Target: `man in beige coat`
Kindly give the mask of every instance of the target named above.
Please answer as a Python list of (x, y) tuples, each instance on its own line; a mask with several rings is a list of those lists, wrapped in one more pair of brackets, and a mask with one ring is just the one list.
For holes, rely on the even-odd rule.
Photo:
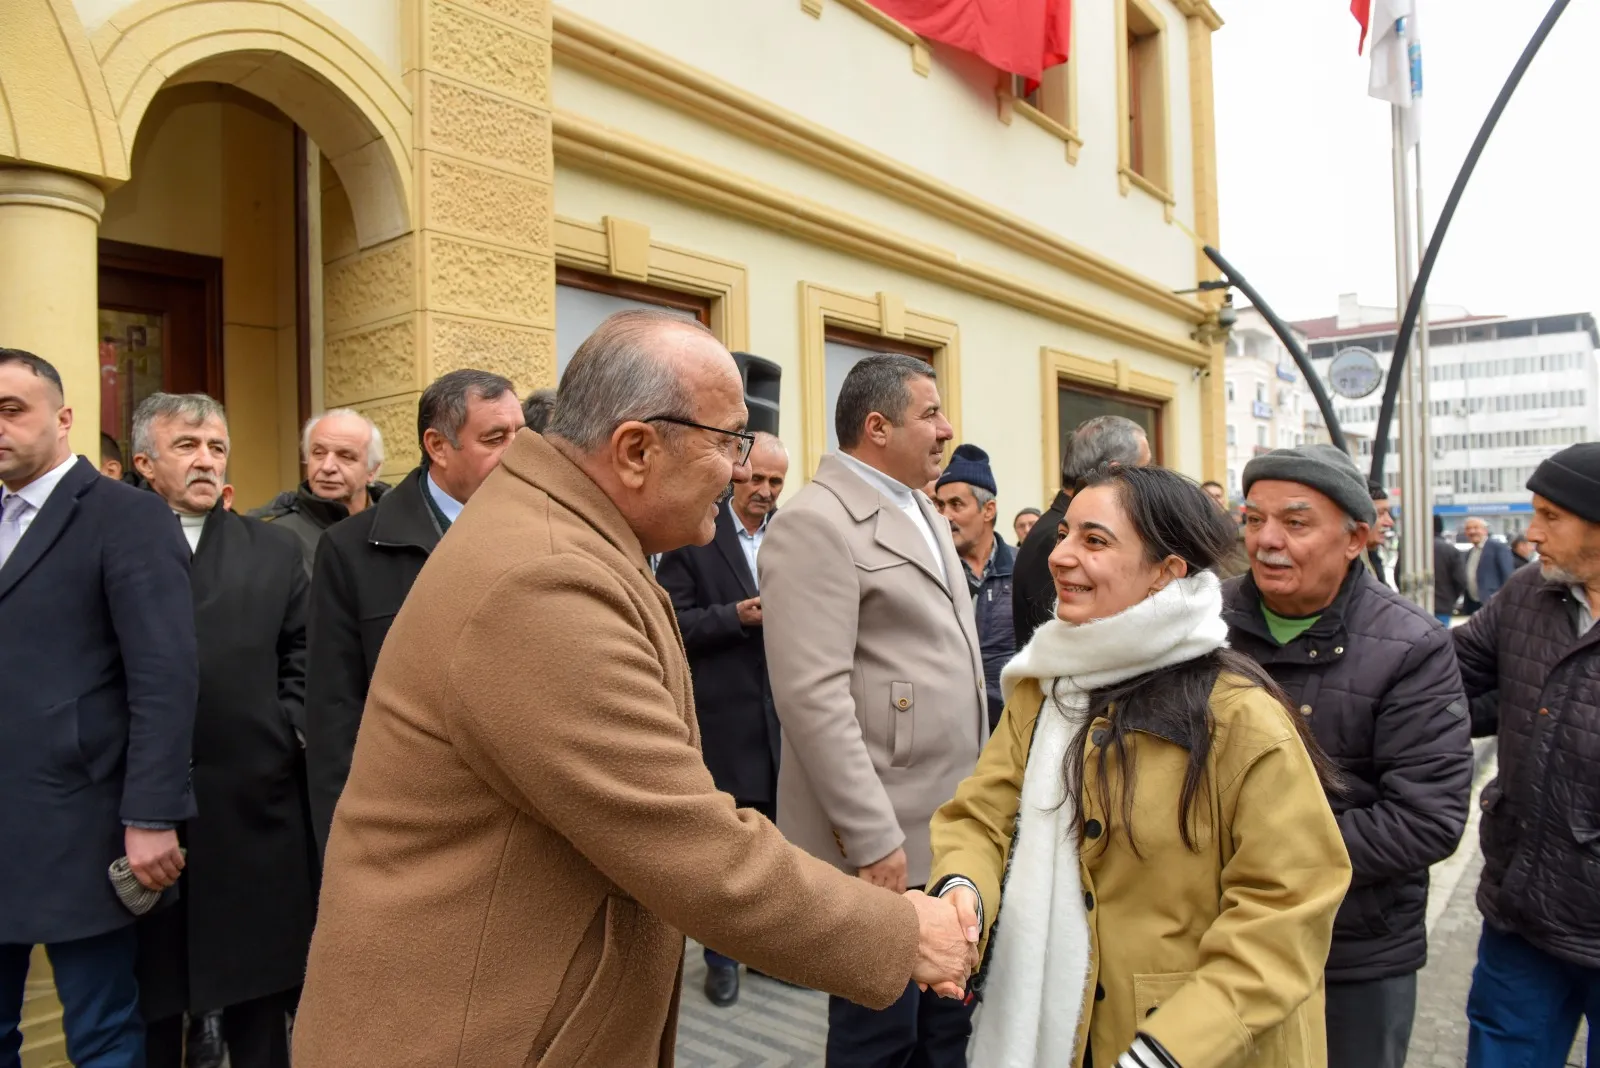
[[(780, 825), (790, 840), (851, 875), (897, 891), (926, 884), (931, 860), (930, 818), (972, 770), (987, 733), (984, 673), (970, 596), (948, 525), (918, 488), (937, 476), (944, 445), (952, 436), (931, 366), (906, 355), (873, 355), (858, 362), (841, 385), (835, 421), (841, 451), (824, 459), (812, 482), (772, 520), (759, 560), (767, 657), (774, 700), (783, 731), (778, 808)], [(836, 997), (830, 1001), (827, 1068), (916, 1065), (964, 1067), (971, 1008), (930, 997), (909, 985), (887, 1011), (870, 1011)]]
[(717, 503), (732, 481), (749, 478), (742, 383), (731, 357), (701, 326), (643, 310), (611, 317), (574, 355), (545, 437), (522, 432), (428, 561), (394, 623), (377, 664), (347, 784), (333, 816), (320, 910), (295, 1037), (296, 1068), (567, 1066), (631, 1068), (672, 1064), (684, 933), (767, 972), (875, 1006), (892, 1004), (912, 978), (957, 994), (974, 957), (977, 919), (920, 894), (902, 897), (843, 875), (787, 844), (769, 822), (717, 792), (701, 758), (689, 674), (669, 597), (652, 579), (646, 555), (711, 539)]

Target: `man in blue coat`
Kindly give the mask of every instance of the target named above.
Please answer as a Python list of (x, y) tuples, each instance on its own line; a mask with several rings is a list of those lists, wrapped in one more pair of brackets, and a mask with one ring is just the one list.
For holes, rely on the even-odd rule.
[(1509, 579), (1516, 569), (1516, 561), (1509, 546), (1504, 542), (1490, 537), (1487, 524), (1483, 519), (1474, 517), (1466, 520), (1463, 525), (1463, 534), (1472, 547), (1466, 555), (1466, 570), (1467, 588), (1464, 607), (1466, 614), (1471, 615), (1489, 601)]
[(5, 874), (0, 880), (0, 1068), (18, 1068), (23, 990), (33, 945), (46, 946), (62, 1003), (68, 1056), (78, 1068), (139, 1068), (144, 1065), (144, 1026), (138, 1012), (133, 915), (121, 902), (108, 876), (108, 866), (125, 854), (139, 883), (157, 891), (176, 883), (183, 865), (175, 825), (195, 815), (188, 777), (198, 675), (188, 549), (173, 514), (158, 497), (100, 475), (95, 466), (69, 450), (71, 415), (56, 368), (32, 353), (0, 348), (0, 635), (0, 848)]
[(976, 445), (964, 444), (954, 450), (949, 463), (937, 481), (934, 502), (941, 515), (950, 523), (955, 547), (962, 561), (968, 589), (972, 596), (985, 671), (988, 720), (991, 732), (997, 724), (1004, 706), (1000, 683), (1000, 672), (1017, 651), (1013, 611), (1013, 573), (1016, 551), (996, 533), (997, 485), (987, 453)]

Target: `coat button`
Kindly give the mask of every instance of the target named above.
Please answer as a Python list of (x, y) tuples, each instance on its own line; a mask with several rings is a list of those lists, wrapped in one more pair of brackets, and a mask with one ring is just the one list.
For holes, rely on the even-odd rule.
[(1095, 729), (1091, 735), (1091, 740), (1094, 745), (1101, 748), (1105, 743), (1106, 739), (1106, 731), (1103, 729)]
[(1334, 651), (1335, 655), (1340, 655), (1344, 652), (1344, 648), (1341, 646), (1335, 647)]
[(1094, 1000), (1098, 1002), (1105, 1000), (1106, 994), (1103, 985), (1097, 983), (1094, 995)]
[(1086, 910), (1091, 911), (1094, 909), (1094, 897), (1092, 892), (1086, 891), (1084, 895)]
[(1084, 829), (1085, 836), (1090, 839), (1098, 839), (1102, 833), (1103, 829), (1102, 824), (1097, 820), (1091, 819), (1086, 822)]
[(900, 698), (897, 702), (897, 707), (903, 710), (907, 709), (910, 704), (909, 700), (905, 698)]
[(1300, 714), (1308, 716), (1312, 714), (1313, 710), (1309, 704), (1304, 704), (1299, 708)]
[(1158, 1006), (1152, 1006), (1146, 1010), (1145, 1015), (1147, 1018), (1155, 1014), (1157, 1010)]
[(1548, 708), (1542, 706), (1538, 711), (1538, 715), (1549, 715)]
[(1309, 653), (1309, 657), (1314, 660), (1318, 655), (1318, 650), (1312, 649)]

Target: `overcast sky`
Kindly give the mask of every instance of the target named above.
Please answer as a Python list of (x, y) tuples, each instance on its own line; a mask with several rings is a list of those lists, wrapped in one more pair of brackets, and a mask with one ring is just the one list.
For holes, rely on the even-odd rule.
[[(1395, 298), (1389, 105), (1366, 96), (1369, 60), (1356, 52), (1359, 31), (1346, 0), (1216, 0), (1226, 24), (1214, 37), (1222, 250), (1281, 315), (1295, 319), (1332, 315), (1340, 292), (1357, 292), (1365, 304), (1392, 304)], [(1489, 142), (1447, 235), (1429, 290), (1431, 301), (1465, 306), (1476, 314), (1527, 315), (1600, 310), (1600, 56), (1600, 0), (1573, 0), (1526, 75)], [(1549, 0), (1418, 0), (1424, 59), (1424, 193), (1430, 231), (1475, 134), (1513, 64), (1546, 11)]]

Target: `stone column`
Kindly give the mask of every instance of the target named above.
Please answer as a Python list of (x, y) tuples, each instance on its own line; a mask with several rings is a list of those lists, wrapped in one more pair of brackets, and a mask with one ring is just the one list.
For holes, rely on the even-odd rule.
[(550, 106), (551, 14), (548, 0), (417, 0), (415, 68), (406, 74), (417, 103), (416, 172), (422, 363), (427, 379), (469, 365), (507, 376), (523, 391), (554, 384), (553, 149)]
[(100, 379), (98, 348), (98, 229), (105, 202), (103, 192), (91, 182), (63, 172), (22, 167), (0, 167), (0, 347), (27, 349), (50, 361), (59, 370), (74, 417), (71, 439), (72, 448), (98, 464)]

